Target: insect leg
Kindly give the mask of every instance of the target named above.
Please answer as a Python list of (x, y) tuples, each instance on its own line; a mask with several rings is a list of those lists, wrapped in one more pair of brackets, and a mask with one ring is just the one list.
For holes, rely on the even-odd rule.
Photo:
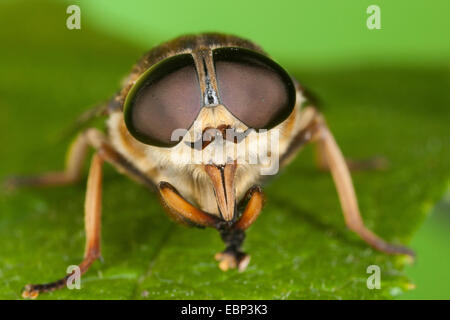
[[(367, 159), (357, 160), (350, 159), (346, 158), (345, 160), (348, 167), (350, 171), (371, 170), (385, 170), (390, 165), (386, 158), (378, 156), (375, 157), (372, 157)], [(326, 171), (330, 170), (330, 167), (328, 163), (327, 156), (327, 152), (325, 149), (324, 144), (319, 143), (316, 145), (315, 154), (316, 164), (319, 170)]]
[(387, 243), (382, 239), (365, 227), (358, 207), (357, 200), (349, 170), (346, 162), (332, 134), (328, 128), (322, 116), (318, 114), (316, 120), (316, 124), (312, 133), (312, 140), (317, 142), (323, 153), (335, 183), (346, 223), (349, 228), (356, 233), (371, 246), (380, 251), (390, 254), (404, 254), (414, 256), (414, 252), (410, 249), (406, 247)]
[[(153, 190), (155, 188), (153, 182), (129, 162), (108, 143), (104, 134), (96, 129), (87, 129), (81, 136), (85, 144), (94, 148), (96, 152), (93, 157), (88, 178), (85, 202), (85, 219), (86, 241), (85, 254), (84, 259), (79, 266), (81, 275), (87, 271), (90, 266), (96, 259), (100, 257), (100, 227), (101, 205), (102, 171), (102, 167), (103, 161), (109, 162), (118, 170), (124, 173)], [(23, 297), (30, 298), (35, 298), (41, 292), (45, 292), (54, 290), (64, 287), (72, 274), (70, 274), (65, 277), (57, 281), (47, 284), (27, 285), (23, 293)]]
[(7, 178), (2, 184), (8, 189), (12, 189), (20, 187), (29, 186), (33, 187), (66, 185), (77, 182), (81, 178), (81, 173), (88, 147), (88, 142), (85, 135), (86, 132), (93, 129), (82, 129), (92, 120), (99, 117), (104, 116), (117, 109), (120, 104), (118, 100), (119, 96), (118, 94), (108, 101), (93, 108), (88, 110), (78, 118), (75, 124), (64, 135), (73, 134), (80, 132), (76, 137), (68, 150), (66, 157), (65, 171), (50, 172), (39, 175), (31, 176), (19, 176)]
[(311, 107), (306, 107), (301, 111), (300, 118), (302, 121), (301, 128), (293, 138), (289, 146), (280, 159), (280, 166), (284, 167), (290, 163), (295, 157), (298, 152), (306, 145), (311, 141), (312, 133), (315, 123), (315, 119), (318, 112), (315, 108)]
[(245, 199), (249, 199), (242, 214), (237, 222), (230, 228), (225, 225), (221, 228), (218, 228), (221, 236), (227, 248), (222, 252), (216, 254), (215, 258), (219, 263), (219, 268), (224, 271), (233, 268), (237, 268), (239, 272), (244, 271), (250, 262), (250, 255), (249, 255), (242, 251), (241, 247), (245, 238), (245, 230), (250, 227), (257, 218), (263, 207), (264, 201), (264, 197), (260, 187), (258, 186), (253, 186), (247, 193)]
[(88, 142), (93, 148), (97, 150), (104, 160), (114, 166), (116, 170), (126, 175), (138, 183), (142, 184), (148, 188), (152, 191), (156, 192), (158, 189), (152, 180), (143, 172), (136, 167), (121, 154), (110, 145), (107, 139), (104, 134), (100, 131), (96, 129), (88, 129), (85, 133), (86, 138)]
[[(323, 117), (315, 107), (308, 106), (303, 109), (300, 116), (302, 124), (301, 128), (294, 138), (286, 151), (281, 158), (280, 161), (282, 167), (286, 166), (304, 146), (311, 142), (314, 133), (317, 129), (317, 127), (320, 123), (324, 122)], [(389, 164), (387, 160), (383, 157), (370, 157), (372, 158), (360, 160), (345, 159), (348, 167), (351, 171), (362, 170), (383, 170), (387, 168)], [(321, 170), (326, 171), (330, 170), (324, 145), (320, 143), (316, 145), (315, 152), (315, 159), (317, 167)]]
[(50, 172), (34, 176), (28, 176), (20, 177), (22, 176), (8, 178), (4, 183), (7, 188), (15, 188), (25, 186), (30, 186), (34, 187), (64, 185), (74, 183), (79, 180), (86, 155), (88, 146), (88, 142), (84, 134), (80, 133), (75, 139), (69, 148), (67, 153), (65, 170), (58, 172)]
[(88, 148), (90, 146), (99, 151), (104, 159), (109, 162), (120, 172), (124, 173), (137, 182), (143, 184), (153, 191), (156, 191), (157, 189), (153, 182), (142, 172), (111, 146), (103, 133), (96, 129), (90, 128), (80, 133), (69, 148), (67, 155), (66, 167), (64, 171), (58, 172), (50, 172), (39, 175), (26, 177), (13, 177), (6, 180), (5, 184), (7, 188), (15, 188), (23, 186), (31, 186), (35, 187), (64, 185), (74, 183), (80, 179), (85, 158), (87, 154)]
[[(85, 202), (85, 221), (86, 243), (85, 252), (83, 261), (79, 264), (80, 274), (84, 274), (94, 261), (100, 257), (100, 240), (101, 218), (102, 177), (102, 169), (103, 159), (97, 152), (93, 157), (90, 168), (87, 184), (87, 188)], [(22, 295), (25, 298), (36, 298), (39, 293), (51, 291), (64, 287), (66, 285), (67, 281), (73, 274), (72, 273), (57, 281), (45, 284), (27, 284)]]
[(56, 186), (65, 185), (77, 182), (81, 177), (81, 173), (89, 144), (87, 139), (85, 133), (92, 129), (86, 129), (86, 125), (95, 119), (113, 112), (119, 108), (120, 104), (119, 99), (120, 95), (116, 95), (111, 99), (93, 108), (88, 110), (78, 118), (75, 124), (64, 135), (79, 133), (70, 146), (67, 153), (66, 158), (65, 171), (50, 172), (33, 176), (14, 176), (6, 179), (2, 184), (8, 189), (12, 189), (27, 186), (35, 187), (48, 186)]

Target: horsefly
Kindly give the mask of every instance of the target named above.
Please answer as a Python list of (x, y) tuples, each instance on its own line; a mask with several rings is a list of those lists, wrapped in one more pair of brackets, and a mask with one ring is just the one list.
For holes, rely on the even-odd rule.
[[(95, 149), (89, 171), (85, 201), (86, 248), (83, 261), (79, 264), (81, 274), (85, 273), (94, 261), (100, 257), (102, 165), (107, 162), (129, 177), (154, 191), (159, 196), (165, 210), (175, 221), (190, 226), (216, 228), (225, 244), (225, 250), (214, 256), (223, 271), (233, 268), (244, 271), (249, 263), (251, 257), (242, 250), (245, 232), (255, 221), (263, 208), (264, 200), (261, 184), (289, 163), (301, 148), (309, 143), (316, 143), (318, 165), (332, 174), (347, 226), (371, 246), (385, 253), (414, 255), (410, 249), (386, 242), (366, 228), (361, 218), (348, 164), (344, 158), (323, 116), (309, 100), (303, 87), (257, 45), (239, 37), (214, 33), (182, 36), (162, 44), (149, 51), (135, 66), (119, 92), (109, 101), (90, 112), (88, 118), (100, 116), (107, 117), (107, 134), (93, 128), (81, 129), (69, 150), (66, 170), (32, 177), (20, 177), (9, 179), (9, 185), (16, 186), (64, 185), (78, 181), (88, 148)], [(34, 298), (40, 293), (64, 287), (70, 274), (60, 280), (45, 284), (26, 285), (23, 297)]]

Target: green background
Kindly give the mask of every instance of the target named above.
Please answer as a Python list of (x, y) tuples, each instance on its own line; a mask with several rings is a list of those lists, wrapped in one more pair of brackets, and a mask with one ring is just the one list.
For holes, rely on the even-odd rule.
[[(155, 41), (161, 42), (184, 33), (193, 33), (205, 31), (218, 31), (237, 34), (250, 39), (260, 44), (283, 64), (288, 66), (321, 68), (340, 67), (342, 63), (354, 65), (371, 62), (377, 63), (381, 61), (420, 64), (438, 64), (450, 56), (450, 43), (449, 39), (450, 21), (448, 17), (450, 3), (444, 0), (431, 2), (402, 0), (392, 1), (368, 1), (364, 0), (322, 1), (244, 1), (236, 0), (211, 2), (207, 0), (187, 1), (168, 0), (164, 1), (121, 1), (97, 0), (80, 2), (87, 12), (86, 19), (93, 18), (93, 23), (110, 33), (141, 45), (147, 45)], [(366, 27), (367, 7), (373, 3), (381, 7), (381, 30), (370, 30)]]
[[(449, 1), (443, 1), (347, 1), (97, 1), (38, 1), (34, 2), (4, 1), (0, 4), (0, 33), (3, 49), (0, 53), (0, 141), (2, 145), (0, 176), (18, 172), (31, 173), (60, 168), (67, 140), (62, 133), (84, 109), (114, 93), (121, 79), (140, 55), (154, 45), (180, 34), (204, 31), (229, 32), (251, 39), (259, 44), (281, 64), (321, 98), (323, 110), (345, 154), (358, 159), (381, 153), (389, 159), (391, 166), (387, 172), (358, 172), (353, 175), (363, 215), (368, 226), (391, 241), (409, 242), (419, 255), (416, 263), (402, 272), (404, 261), (374, 252), (346, 230), (331, 180), (327, 174), (317, 173), (312, 163), (310, 148), (266, 189), (269, 201), (264, 214), (250, 231), (245, 248), (253, 255), (251, 265), (244, 274), (221, 273), (212, 259), (213, 253), (223, 248), (214, 230), (196, 231), (173, 225), (163, 214), (158, 202), (144, 190), (107, 169), (105, 175), (103, 245), (105, 264), (96, 263), (83, 280), (85, 284), (79, 292), (64, 290), (41, 298), (306, 298), (311, 299), (450, 298), (449, 253), (450, 195), (442, 197), (449, 184), (450, 140), (450, 107), (449, 88), (450, 80)], [(56, 189), (26, 190), (2, 195), (0, 205), (0, 281), (4, 281), (0, 298), (20, 299), (20, 288), (28, 281), (56, 280), (68, 266), (79, 261), (83, 246), (82, 209), (84, 184)], [(365, 268), (372, 263), (383, 266), (382, 291), (370, 291), (365, 288)], [(66, 7), (69, 3), (81, 6), (82, 29), (70, 31), (65, 28)], [(366, 7), (375, 3), (381, 7), (381, 30), (367, 30)], [(404, 294), (411, 282), (418, 287)]]

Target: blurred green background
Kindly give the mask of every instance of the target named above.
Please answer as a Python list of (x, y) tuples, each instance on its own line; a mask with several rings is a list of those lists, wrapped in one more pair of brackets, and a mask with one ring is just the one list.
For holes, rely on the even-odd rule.
[[(87, 0), (79, 3), (95, 15), (94, 23), (104, 30), (140, 45), (145, 45), (154, 41), (161, 42), (184, 33), (192, 33), (217, 30), (242, 36), (257, 42), (283, 65), (298, 70), (302, 68), (319, 70), (338, 69), (345, 67), (353, 68), (367, 64), (424, 67), (431, 65), (449, 69), (450, 57), (450, 1), (402, 0), (391, 1), (387, 0), (299, 1), (236, 0), (218, 1), (203, 0), (191, 1), (170, 0), (162, 1), (135, 1)], [(450, 224), (449, 195), (432, 213), (430, 218), (413, 240), (412, 245), (417, 251), (419, 259), (413, 267), (407, 267), (407, 271), (418, 287), (401, 298), (450, 298)], [(369, 30), (366, 25), (368, 5), (377, 4), (381, 10), (381, 29)], [(450, 101), (446, 100), (449, 109)]]
[[(160, 1), (123, 1), (97, 0), (79, 2), (90, 12), (86, 15), (95, 16), (94, 23), (105, 30), (142, 46), (154, 41), (161, 42), (184, 33), (192, 33), (218, 30), (243, 36), (260, 44), (283, 65), (298, 67), (328, 68), (372, 62), (426, 64), (439, 64), (450, 56), (450, 43), (449, 39), (450, 21), (447, 14), (450, 9), (450, 3), (445, 0), (432, 1), (432, 5), (426, 1), (389, 0), (371, 1), (367, 0), (319, 1), (256, 1), (252, 0), (246, 1), (233, 0), (212, 2), (207, 0), (185, 1), (174, 0)], [(381, 10), (381, 30), (369, 30), (366, 26), (367, 6), (377, 4)]]
[[(431, 122), (450, 124), (446, 113), (444, 118), (434, 117), (433, 110), (449, 108), (450, 72), (450, 18), (450, 1), (349, 1), (241, 1), (144, 1), (87, 0), (83, 1), (66, 1), (62, 9), (69, 4), (80, 5), (82, 15), (81, 30), (67, 31), (58, 42), (33, 43), (33, 30), (24, 31), (0, 21), (7, 43), (16, 47), (3, 47), (5, 58), (17, 56), (17, 52), (36, 46), (47, 47), (52, 51), (77, 50), (78, 40), (71, 40), (74, 33), (97, 32), (95, 40), (102, 47), (102, 34), (118, 39), (117, 45), (98, 52), (107, 60), (128, 58), (133, 51), (138, 58), (142, 48), (147, 48), (181, 34), (205, 31), (217, 31), (236, 34), (255, 41), (288, 70), (294, 70), (302, 83), (302, 74), (309, 82), (305, 83), (323, 100), (323, 109), (331, 114), (331, 118), (340, 119), (334, 98), (344, 95), (356, 99), (370, 100), (372, 93), (376, 101), (383, 101), (378, 95), (388, 92), (395, 101), (396, 90), (414, 102), (414, 95), (421, 96), (420, 101), (429, 100), (430, 104), (424, 104), (419, 114)], [(429, 208), (429, 217), (412, 239), (411, 246), (417, 251), (418, 259), (414, 266), (406, 266), (406, 274), (418, 288), (399, 296), (399, 298), (424, 299), (450, 299), (450, 293), (450, 232), (450, 191), (438, 202), (420, 204)], [(325, 97), (321, 95), (321, 79), (331, 79), (330, 83), (338, 83), (340, 78), (353, 77), (374, 85), (381, 80), (383, 90), (364, 93), (365, 88), (353, 81), (352, 86), (341, 86), (346, 92), (329, 91)], [(16, 21), (29, 19), (35, 9), (39, 12), (39, 0), (31, 3), (3, 0), (2, 7), (16, 14)], [(116, 89), (110, 84), (100, 85), (97, 89), (87, 84), (81, 87), (90, 104), (105, 98)], [(381, 8), (381, 30), (369, 30), (366, 26), (366, 8), (374, 3)], [(116, 73), (96, 68), (96, 60), (86, 53), (81, 53), (90, 66), (85, 76), (103, 78), (116, 77)], [(13, 93), (22, 80), (18, 78), (5, 79), (3, 90)], [(35, 26), (35, 31), (52, 34), (54, 26), (43, 21)], [(77, 65), (76, 55), (65, 61), (63, 55), (53, 67), (59, 70), (64, 63)], [(414, 91), (407, 91), (407, 87), (396, 81), (408, 81), (409, 74), (414, 81)], [(46, 60), (45, 50), (26, 53), (31, 57)], [(396, 116), (408, 118), (408, 106), (400, 106)], [(20, 170), (14, 160), (4, 160), (9, 170)], [(67, 13), (61, 12), (58, 18), (64, 27)], [(2, 60), (2, 69), (14, 70), (6, 60)], [(441, 178), (449, 185), (450, 178), (447, 169)], [(26, 148), (28, 142), (20, 140), (16, 148)], [(435, 149), (431, 142), (420, 151)], [(440, 90), (429, 88), (438, 80)], [(363, 155), (370, 153), (370, 146), (366, 146), (367, 150), (361, 151)], [(48, 114), (49, 123), (58, 115)], [(413, 167), (418, 165), (405, 162), (404, 167)], [(61, 114), (73, 116), (71, 112), (61, 110)], [(421, 71), (425, 75), (421, 81), (417, 76)], [(51, 83), (39, 83), (43, 87), (49, 87)], [(442, 140), (450, 139), (450, 130)], [(349, 122), (350, 127), (358, 127), (357, 123)], [(124, 76), (127, 71), (126, 67), (121, 67)], [(56, 132), (57, 124), (49, 132)], [(63, 105), (63, 100), (52, 101)], [(423, 197), (423, 202), (430, 201), (427, 197)], [(374, 119), (382, 122), (390, 119)], [(128, 63), (121, 60), (121, 66)], [(57, 158), (51, 163), (59, 163)], [(361, 120), (364, 114), (356, 117)]]

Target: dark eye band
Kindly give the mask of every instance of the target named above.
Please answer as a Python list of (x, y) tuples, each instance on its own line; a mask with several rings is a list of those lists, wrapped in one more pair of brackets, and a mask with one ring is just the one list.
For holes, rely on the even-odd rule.
[(125, 122), (130, 133), (138, 140), (144, 143), (156, 146), (169, 147), (177, 144), (181, 138), (172, 141), (172, 133), (177, 129), (189, 129), (202, 107), (200, 87), (194, 61), (190, 54), (182, 54), (165, 59), (149, 69), (142, 75), (130, 91), (125, 102), (124, 112)]
[(234, 116), (251, 128), (260, 129), (270, 129), (285, 120), (293, 110), (296, 96), (294, 84), (288, 74), (277, 64), (266, 56), (250, 50), (239, 48), (224, 47), (213, 50), (213, 55), (217, 80), (218, 84), (220, 101)]

